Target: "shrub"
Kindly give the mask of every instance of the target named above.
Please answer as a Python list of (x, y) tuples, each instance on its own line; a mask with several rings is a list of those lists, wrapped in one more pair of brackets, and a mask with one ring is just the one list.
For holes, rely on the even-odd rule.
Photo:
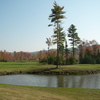
[(70, 57), (72, 58), (69, 58), (69, 64), (76, 64), (77, 62), (75, 58), (74, 57)]
[(54, 57), (50, 56), (48, 58), (48, 64), (54, 64)]
[(38, 62), (40, 63), (44, 63), (43, 64), (47, 63), (47, 59), (42, 59)]

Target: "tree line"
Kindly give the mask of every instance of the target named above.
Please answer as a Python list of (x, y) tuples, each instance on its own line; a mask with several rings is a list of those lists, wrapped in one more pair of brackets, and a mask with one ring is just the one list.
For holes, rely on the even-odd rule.
[[(71, 24), (69, 28), (68, 29), (68, 36), (67, 34), (68, 40), (69, 40), (72, 47), (71, 51), (70, 49), (69, 51), (66, 37), (66, 33), (63, 30), (62, 23), (62, 19), (67, 18), (63, 15), (67, 12), (63, 11), (64, 7), (60, 7), (55, 1), (53, 7), (51, 10), (51, 15), (50, 13), (49, 18), (53, 24), (50, 24), (48, 25), (49, 27), (52, 26), (54, 27), (54, 34), (50, 37), (52, 38), (45, 38), (47, 39), (46, 43), (48, 46), (48, 55), (46, 59), (47, 59), (49, 65), (50, 64), (56, 64), (58, 69), (58, 65), (63, 64), (73, 64), (78, 63), (87, 64), (100, 63), (100, 47), (96, 41), (94, 40), (87, 42), (89, 41), (84, 41), (84, 40), (82, 41), (78, 35), (77, 30), (74, 24)], [(54, 45), (57, 44), (57, 47), (56, 56), (53, 56), (49, 54), (49, 49), (51, 45)]]
[(0, 51), (0, 62), (12, 62), (16, 61), (21, 62), (26, 61), (30, 61), (36, 59), (33, 57), (35, 56), (29, 53), (27, 53), (20, 51), (22, 52), (18, 52), (14, 51), (15, 52), (11, 53), (6, 52), (6, 50), (2, 51)]
[(93, 40), (91, 41), (81, 41), (80, 45), (79, 46), (79, 51), (80, 49), (79, 55), (79, 59), (81, 64), (100, 64), (100, 45), (98, 45), (97, 41)]

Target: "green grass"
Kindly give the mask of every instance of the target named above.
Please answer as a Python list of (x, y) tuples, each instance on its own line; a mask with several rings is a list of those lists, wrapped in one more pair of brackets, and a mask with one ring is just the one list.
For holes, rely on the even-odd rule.
[(67, 69), (68, 70), (100, 70), (100, 64), (77, 64), (75, 65), (70, 65), (60, 66), (63, 68), (64, 66), (65, 70)]
[(0, 71), (21, 71), (19, 70), (24, 71), (33, 70), (43, 68), (50, 67), (54, 67), (54, 65), (44, 65), (37, 62), (0, 62)]
[(40, 87), (24, 86), (8, 85), (6, 85), (0, 84), (0, 100), (100, 100), (100, 89), (86, 89), (70, 88), (64, 88), (58, 87), (60, 88), (48, 87)]
[[(57, 66), (53, 65), (41, 64), (37, 62), (0, 62), (0, 72), (5, 71), (9, 71), (7, 72), (12, 71), (25, 71), (36, 70), (40, 70), (46, 68), (44, 69), (49, 68), (54, 68)], [(58, 69), (54, 70), (56, 71), (60, 71), (73, 70), (100, 70), (100, 64), (77, 64), (75, 65), (60, 65)]]

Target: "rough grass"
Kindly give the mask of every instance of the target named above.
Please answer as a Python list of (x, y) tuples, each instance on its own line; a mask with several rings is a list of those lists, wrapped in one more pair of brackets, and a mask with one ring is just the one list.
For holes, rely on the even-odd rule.
[(48, 87), (40, 87), (24, 86), (20, 86), (10, 85), (6, 85), (0, 84), (0, 100), (100, 100), (100, 89), (86, 89), (70, 88), (64, 88), (58, 87), (60, 88)]

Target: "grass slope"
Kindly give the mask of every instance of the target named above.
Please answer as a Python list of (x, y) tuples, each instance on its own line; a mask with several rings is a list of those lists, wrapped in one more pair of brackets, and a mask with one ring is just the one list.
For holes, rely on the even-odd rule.
[(6, 85), (0, 84), (0, 100), (100, 100), (100, 89), (86, 89), (70, 88), (64, 88), (58, 87), (60, 88), (46, 87), (36, 87), (26, 86), (22, 86)]

